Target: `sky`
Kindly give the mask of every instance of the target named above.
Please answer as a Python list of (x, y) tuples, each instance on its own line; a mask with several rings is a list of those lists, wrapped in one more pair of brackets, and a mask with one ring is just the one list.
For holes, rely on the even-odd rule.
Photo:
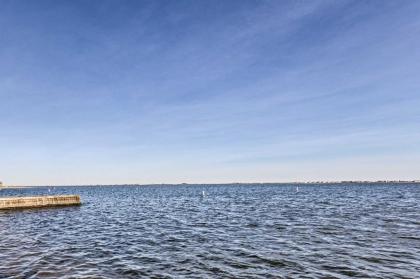
[(9, 185), (33, 185), (187, 183), (271, 182), (337, 180), (420, 179), (420, 1), (166, 1), (46, 1), (2, 0), (0, 8), (0, 180)]

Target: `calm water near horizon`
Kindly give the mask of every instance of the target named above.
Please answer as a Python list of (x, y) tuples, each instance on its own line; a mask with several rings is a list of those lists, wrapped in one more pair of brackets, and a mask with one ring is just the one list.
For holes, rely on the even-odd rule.
[(260, 185), (188, 185), (166, 186), (47, 187), (21, 189), (5, 189), (0, 191), (0, 196), (19, 196), (67, 194), (80, 194), (83, 202), (83, 206), (9, 211), (0, 211), (0, 278), (139, 278), (143, 277), (166, 278), (420, 278), (420, 184), (375, 184), (299, 185), (298, 191), (295, 185)]

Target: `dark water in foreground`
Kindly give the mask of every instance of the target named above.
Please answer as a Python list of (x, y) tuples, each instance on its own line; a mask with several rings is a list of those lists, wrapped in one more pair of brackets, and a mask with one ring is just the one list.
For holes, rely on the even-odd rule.
[(250, 185), (99, 187), (66, 187), (31, 189), (12, 189), (0, 191), (0, 196), (13, 195), (32, 195), (73, 193), (81, 195), (84, 205), (76, 207), (38, 209), (0, 212), (0, 278), (138, 278), (143, 277), (166, 278), (347, 278), (352, 277), (375, 278), (420, 278), (420, 184), (402, 185), (299, 185), (299, 193), (293, 185)]

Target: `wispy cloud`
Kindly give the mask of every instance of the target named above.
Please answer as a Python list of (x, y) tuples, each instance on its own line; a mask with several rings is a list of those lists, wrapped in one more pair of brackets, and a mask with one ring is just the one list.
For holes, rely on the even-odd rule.
[[(68, 173), (70, 178), (76, 175), (90, 181), (98, 179), (101, 168), (116, 171), (108, 177), (116, 182), (134, 181), (159, 182), (175, 180), (177, 170), (185, 180), (231, 181), (240, 178), (239, 173), (256, 171), (243, 179), (287, 179), (287, 173), (277, 176), (276, 167), (291, 164), (302, 171), (307, 178), (322, 179), (326, 172), (369, 159), (376, 178), (380, 172), (407, 176), (407, 172), (390, 170), (395, 167), (379, 159), (390, 156), (397, 161), (412, 156), (410, 160), (418, 163), (419, 154), (420, 84), (418, 79), (420, 38), (420, 4), (414, 2), (371, 1), (367, 2), (354, 1), (268, 2), (236, 1), (197, 2), (193, 1), (161, 2), (100, 1), (84, 2), (40, 1), (29, 3), (11, 1), (0, 4), (0, 151), (11, 164), (0, 162), (1, 175), (21, 183), (58, 182), (59, 177), (49, 180), (47, 173), (62, 165), (60, 173)], [(319, 172), (302, 169), (309, 167), (308, 162), (317, 162)], [(354, 178), (368, 175), (354, 165)], [(33, 169), (20, 179), (19, 166)], [(159, 166), (166, 170), (158, 172)]]

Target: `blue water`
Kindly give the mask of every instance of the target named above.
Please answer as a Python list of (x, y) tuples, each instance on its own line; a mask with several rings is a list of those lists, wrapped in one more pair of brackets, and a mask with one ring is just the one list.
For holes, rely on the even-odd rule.
[(238, 278), (420, 278), (420, 184), (372, 185), (354, 184), (338, 185), (299, 185), (299, 192), (294, 185), (198, 185), (164, 186), (48, 187), (25, 189), (9, 189), (0, 191), (0, 196), (14, 196), (58, 194), (80, 194), (83, 201), (83, 206), (5, 211), (0, 211), (0, 278)]

